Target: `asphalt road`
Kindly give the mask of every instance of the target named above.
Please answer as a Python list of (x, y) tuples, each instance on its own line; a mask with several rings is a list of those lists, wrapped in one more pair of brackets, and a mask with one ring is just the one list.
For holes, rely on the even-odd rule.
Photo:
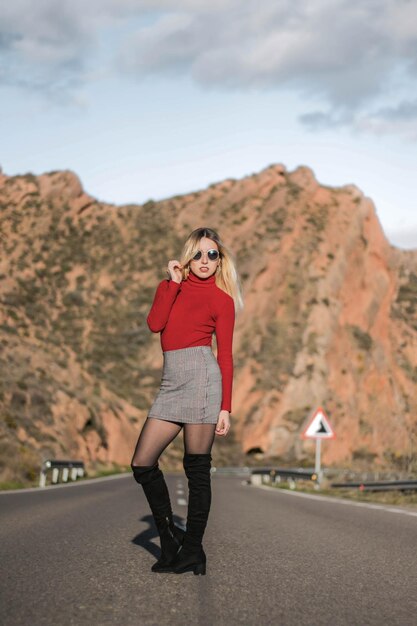
[[(149, 571), (159, 549), (144, 495), (131, 476), (127, 476), (37, 491), (0, 495), (0, 543), (1, 575), (0, 623), (5, 626), (25, 625), (84, 626), (118, 625), (123, 626), (253, 625), (314, 626), (417, 625), (417, 513), (393, 507), (362, 506), (247, 485), (238, 477), (213, 476), (213, 503), (204, 544), (208, 559), (206, 576), (158, 574)], [(185, 517), (186, 481), (184, 475), (170, 475), (168, 481), (178, 522)]]

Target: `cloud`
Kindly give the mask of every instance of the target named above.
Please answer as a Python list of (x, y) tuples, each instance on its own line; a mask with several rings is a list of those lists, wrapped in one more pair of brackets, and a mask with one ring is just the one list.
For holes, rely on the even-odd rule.
[(410, 121), (408, 120), (415, 121), (417, 118), (417, 99), (413, 101), (406, 101), (402, 102), (397, 106), (383, 109), (378, 113), (383, 117), (388, 120), (397, 121), (401, 120)]
[(391, 244), (397, 247), (410, 250), (417, 250), (417, 224), (412, 224), (407, 227), (387, 229), (386, 235)]
[[(417, 2), (413, 0), (363, 0), (357, 3), (346, 0), (263, 0), (261, 5), (254, 0), (140, 0), (15, 0), (0, 6), (0, 50), (3, 60), (0, 66), (0, 81), (48, 91), (73, 88), (85, 82), (91, 68), (100, 65), (100, 47), (107, 41), (111, 49), (106, 51), (106, 61), (110, 70), (138, 80), (148, 76), (188, 76), (203, 88), (223, 90), (282, 89), (296, 91), (306, 102), (306, 112), (300, 119), (310, 129), (348, 125), (367, 132), (400, 132), (405, 126), (403, 109), (417, 97), (417, 90), (414, 86), (417, 73)], [(125, 32), (123, 37), (109, 37), (109, 32)]]
[(313, 111), (299, 116), (299, 121), (306, 126), (309, 130), (318, 131), (325, 129), (339, 127), (348, 125), (353, 122), (353, 116), (347, 112), (341, 113), (333, 113), (331, 110), (326, 112), (322, 111)]
[(47, 93), (58, 100), (61, 91), (72, 92), (81, 84), (85, 64), (84, 60), (91, 51), (90, 29), (73, 11), (68, 2), (53, 3), (48, 0), (38, 0), (36, 4), (25, 0), (14, 0), (14, 3), (5, 3), (0, 6), (0, 83)]
[(406, 68), (409, 75), (416, 73), (417, 25), (417, 3), (404, 0), (366, 0), (360, 3), (353, 3), (346, 0), (300, 0), (296, 3), (264, 0), (261, 6), (253, 0), (246, 0), (221, 11), (205, 8), (164, 13), (159, 20), (133, 34), (125, 44), (125, 57), (130, 59), (127, 68), (138, 76), (159, 73), (167, 74), (180, 72), (190, 74), (200, 85), (236, 89), (281, 87), (295, 89), (307, 96), (321, 98), (335, 109), (355, 109), (383, 93), (399, 67)]
[(355, 127), (360, 131), (365, 131), (379, 135), (384, 134), (393, 134), (402, 136), (411, 141), (417, 141), (417, 97), (413, 100), (404, 100), (398, 103), (396, 106), (384, 107), (370, 114), (358, 118), (355, 122)]
[(384, 107), (367, 112), (359, 111), (346, 111), (342, 114), (331, 111), (313, 111), (299, 116), (299, 121), (312, 131), (317, 131), (340, 127), (349, 127), (357, 131), (371, 133), (377, 135), (395, 134), (401, 136), (405, 139), (412, 142), (417, 141), (417, 98), (414, 100), (404, 100), (393, 106)]

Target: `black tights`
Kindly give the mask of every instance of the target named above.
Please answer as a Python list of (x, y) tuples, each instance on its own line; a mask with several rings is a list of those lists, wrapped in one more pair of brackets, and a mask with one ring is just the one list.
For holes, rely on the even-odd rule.
[(185, 454), (210, 454), (214, 439), (216, 424), (187, 424), (155, 418), (147, 417), (144, 424), (138, 439), (131, 464), (133, 466), (152, 466), (156, 464), (161, 454), (183, 428), (184, 446), (184, 450)]

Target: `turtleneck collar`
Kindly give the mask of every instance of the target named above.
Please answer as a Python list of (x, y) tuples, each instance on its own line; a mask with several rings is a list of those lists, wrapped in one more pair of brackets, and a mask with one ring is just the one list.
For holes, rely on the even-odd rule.
[(190, 271), (186, 282), (188, 282), (193, 285), (200, 286), (211, 285), (215, 284), (215, 280), (216, 278), (215, 274), (214, 274), (207, 278), (201, 278), (197, 276)]

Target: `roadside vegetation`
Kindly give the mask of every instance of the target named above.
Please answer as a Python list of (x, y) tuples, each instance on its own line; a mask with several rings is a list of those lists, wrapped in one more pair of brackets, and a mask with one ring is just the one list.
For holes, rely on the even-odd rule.
[(416, 508), (417, 510), (417, 491), (380, 491), (376, 492), (366, 491), (362, 491), (358, 488), (352, 489), (342, 488), (332, 488), (328, 485), (324, 484), (320, 489), (310, 481), (299, 481), (295, 482), (285, 481), (278, 483), (271, 483), (267, 485), (273, 488), (288, 490), (317, 495), (328, 496), (345, 499), (353, 500), (359, 502), (365, 502), (388, 505), (393, 505)]

